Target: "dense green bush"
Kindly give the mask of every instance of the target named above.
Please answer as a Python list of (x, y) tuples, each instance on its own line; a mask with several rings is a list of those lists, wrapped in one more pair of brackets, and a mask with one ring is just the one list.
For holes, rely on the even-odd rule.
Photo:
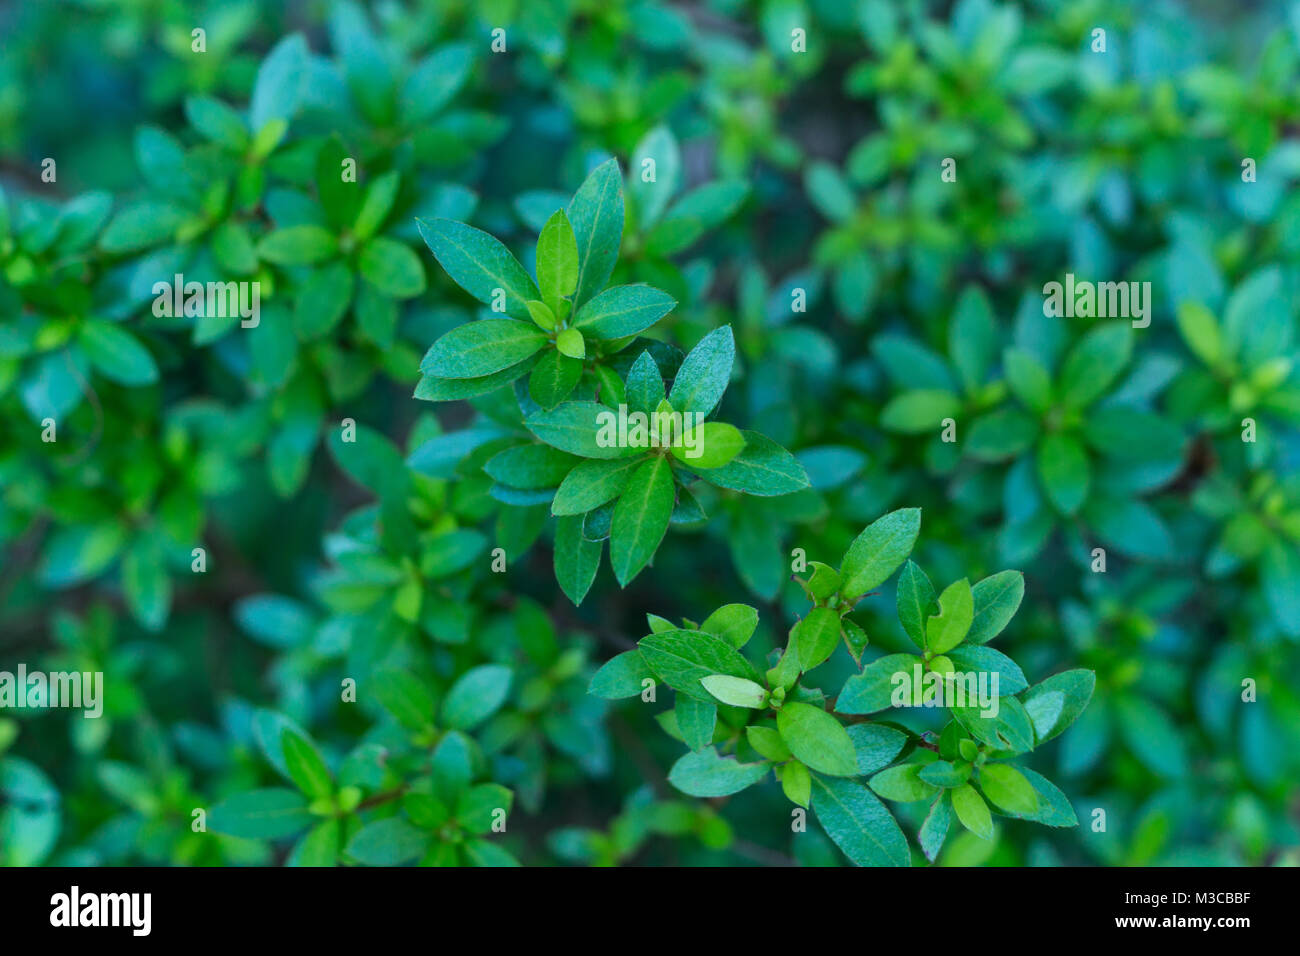
[[(309, 3), (17, 4), (0, 15), (0, 862), (99, 864), (1071, 864), (1296, 863), (1294, 806), (1300, 772), (1300, 339), (1299, 173), (1300, 14), (1116, 1), (790, 0)], [(6, 700), (4, 674), (102, 672), (102, 717)], [(894, 675), (996, 674), (992, 699), (941, 706), (896, 697)], [(1147, 291), (1120, 315), (1050, 305), (1051, 285), (1079, 280)], [(679, 420), (673, 433), (611, 443), (601, 431), (617, 410)], [(170, 288), (175, 277), (258, 292), (243, 313)]]

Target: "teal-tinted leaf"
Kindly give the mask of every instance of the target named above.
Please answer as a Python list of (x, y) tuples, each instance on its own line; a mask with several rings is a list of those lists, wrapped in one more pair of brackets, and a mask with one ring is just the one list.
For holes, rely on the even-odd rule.
[(208, 825), (211, 830), (223, 834), (250, 839), (276, 839), (290, 836), (299, 832), (314, 822), (316, 818), (307, 812), (307, 800), (301, 793), (285, 788), (270, 788), (243, 792), (233, 796), (213, 807), (208, 816)]
[(992, 648), (965, 644), (946, 653), (959, 672), (998, 674), (997, 696), (1016, 694), (1025, 689), (1028, 685), (1023, 673), (1018, 665), (1004, 654)]
[(754, 431), (741, 431), (746, 446), (729, 462), (720, 468), (707, 470), (701, 477), (712, 485), (762, 497), (772, 497), (790, 494), (808, 487), (808, 478), (803, 468), (791, 453), (770, 439)]
[(581, 604), (592, 584), (599, 568), (603, 546), (600, 542), (588, 541), (583, 534), (583, 517), (579, 515), (565, 515), (557, 517), (555, 537), (554, 566), (557, 580), (564, 592), (575, 605)]
[(735, 352), (734, 340), (730, 326), (724, 326), (709, 333), (687, 354), (673, 382), (669, 399), (675, 411), (696, 413), (707, 415), (717, 406), (730, 380)]
[(453, 684), (442, 704), (441, 711), (442, 724), (457, 729), (470, 729), (480, 724), (499, 709), (505, 701), (513, 675), (509, 667), (491, 664), (478, 666), (467, 671)]
[(568, 216), (576, 236), (579, 262), (578, 287), (574, 297), (575, 306), (579, 307), (605, 286), (618, 258), (624, 224), (622, 180), (617, 161), (612, 158), (594, 169), (576, 192), (568, 208)]
[(691, 750), (698, 751), (710, 744), (712, 740), (717, 716), (717, 708), (715, 704), (702, 701), (685, 694), (679, 694), (676, 699), (674, 709), (677, 727), (684, 741)]
[(642, 658), (640, 650), (635, 649), (620, 654), (609, 660), (593, 675), (588, 688), (589, 693), (608, 699), (622, 699), (641, 695), (645, 687), (643, 680), (656, 681), (653, 674)]
[(907, 741), (906, 734), (891, 727), (867, 723), (859, 723), (846, 728), (853, 743), (857, 764), (857, 774), (864, 775), (872, 773), (886, 766), (897, 756)]
[(427, 352), (421, 364), (423, 374), (440, 378), (467, 379), (490, 375), (517, 364), (539, 350), (546, 343), (546, 336), (532, 324), (505, 319), (486, 319), (460, 325), (441, 336)]
[(871, 713), (891, 707), (895, 688), (895, 674), (905, 674), (910, 687), (914, 665), (920, 662), (920, 657), (908, 654), (894, 654), (885, 656), (868, 664), (861, 673), (853, 675), (846, 681), (840, 694), (836, 699), (835, 711), (845, 714), (862, 714)]
[(502, 294), (505, 314), (532, 324), (526, 303), (541, 297), (536, 285), (525, 269), (503, 244), (487, 233), (455, 220), (434, 218), (417, 220), (419, 233), (448, 275), (470, 295), (486, 305), (493, 306), (499, 290)]
[(910, 856), (906, 839), (894, 818), (876, 796), (862, 785), (851, 780), (813, 778), (813, 809), (820, 823), (830, 837), (852, 862), (860, 866), (910, 866)]
[(741, 764), (733, 757), (721, 758), (711, 746), (699, 751), (686, 754), (673, 765), (668, 776), (669, 782), (678, 789), (691, 796), (708, 798), (726, 796), (736, 793), (761, 780), (771, 768), (769, 763)]
[(652, 413), (666, 396), (665, 387), (659, 368), (649, 351), (643, 351), (633, 364), (626, 378), (626, 402), (630, 412)]
[(489, 459), (483, 466), (486, 473), (499, 482), (521, 489), (538, 489), (556, 487), (581, 459), (545, 445), (531, 444), (508, 448)]
[(565, 402), (552, 409), (539, 411), (529, 416), (524, 423), (531, 432), (548, 445), (581, 457), (596, 459), (613, 459), (625, 456), (625, 449), (618, 447), (615, 441), (601, 442), (601, 431), (607, 429), (612, 431), (617, 414), (605, 406), (594, 402)]
[(373, 866), (397, 866), (415, 859), (425, 851), (431, 839), (430, 834), (414, 826), (402, 817), (388, 817), (365, 825), (352, 836), (345, 850), (346, 854), (361, 863)]
[(580, 329), (588, 336), (601, 339), (615, 339), (634, 335), (651, 326), (675, 307), (676, 301), (662, 291), (646, 285), (625, 285), (607, 289), (586, 302), (573, 318), (573, 326)]
[(918, 833), (918, 841), (925, 856), (932, 864), (936, 859), (946, 838), (950, 826), (951, 816), (950, 800), (942, 792), (932, 805)]

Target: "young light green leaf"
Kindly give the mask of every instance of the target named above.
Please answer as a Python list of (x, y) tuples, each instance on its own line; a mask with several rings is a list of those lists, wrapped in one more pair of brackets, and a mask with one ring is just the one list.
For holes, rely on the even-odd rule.
[(576, 291), (578, 278), (578, 248), (573, 228), (564, 209), (555, 211), (542, 229), (538, 239), (536, 255), (538, 282), (544, 300), (552, 311), (558, 311), (560, 299), (571, 295)]
[(764, 707), (767, 699), (767, 691), (759, 684), (749, 680), (728, 675), (711, 675), (700, 680), (701, 685), (714, 697), (723, 703), (733, 706), (757, 709)]
[(792, 628), (790, 636), (798, 657), (800, 670), (806, 672), (819, 665), (831, 655), (839, 641), (840, 635), (840, 618), (837, 611), (826, 607), (815, 607)]
[(852, 599), (867, 593), (887, 579), (903, 562), (911, 552), (919, 532), (921, 516), (920, 509), (910, 508), (895, 511), (883, 516), (864, 529), (851, 544), (842, 561), (840, 572), (843, 581), (841, 592)]
[(961, 644), (970, 629), (973, 618), (973, 594), (968, 580), (964, 578), (948, 586), (938, 597), (939, 613), (926, 620), (926, 646), (933, 654), (944, 654)]
[(844, 728), (834, 716), (812, 705), (798, 702), (787, 702), (777, 714), (778, 729), (782, 738), (796, 758), (813, 770), (833, 776), (852, 776), (857, 774), (857, 762), (852, 742)]

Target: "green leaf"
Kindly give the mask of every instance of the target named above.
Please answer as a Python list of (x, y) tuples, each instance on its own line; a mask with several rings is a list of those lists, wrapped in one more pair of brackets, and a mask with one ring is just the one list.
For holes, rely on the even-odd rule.
[(925, 782), (919, 775), (923, 768), (922, 764), (908, 763), (885, 769), (875, 774), (869, 781), (870, 788), (883, 798), (895, 802), (912, 802), (932, 798), (938, 789), (935, 785)]
[(1016, 408), (1003, 408), (984, 414), (973, 421), (963, 447), (970, 456), (980, 461), (991, 462), (999, 461), (1019, 455), (1031, 446), (1038, 433), (1038, 423), (1026, 413)]
[(417, 219), (419, 233), (443, 268), (458, 285), (478, 301), (493, 307), (496, 290), (502, 290), (505, 313), (518, 319), (531, 321), (526, 302), (542, 298), (541, 294), (525, 269), (503, 244), (487, 233), (455, 220), (436, 218), (432, 219)]
[(911, 390), (897, 396), (888, 402), (881, 413), (880, 423), (885, 429), (911, 434), (917, 434), (938, 430), (944, 419), (957, 417), (961, 410), (961, 403), (957, 396), (948, 391), (936, 390)]
[(622, 458), (610, 460), (584, 460), (570, 471), (561, 482), (551, 506), (552, 515), (580, 515), (592, 510), (619, 496), (627, 486), (634, 470), (644, 463), (643, 458)]
[(302, 34), (295, 33), (280, 40), (260, 63), (255, 80), (249, 106), (249, 126), (256, 133), (275, 120), (291, 120), (296, 112), (309, 75), (308, 64), (309, 50)]
[(753, 709), (763, 708), (767, 700), (767, 692), (762, 685), (749, 680), (728, 675), (714, 675), (700, 679), (700, 683), (711, 695), (721, 702), (728, 705)]
[(699, 751), (711, 743), (716, 725), (717, 709), (713, 703), (701, 701), (685, 694), (679, 694), (676, 698), (673, 712), (683, 740), (692, 751)]
[(1226, 357), (1225, 343), (1214, 315), (1202, 303), (1194, 301), (1183, 301), (1178, 305), (1177, 316), (1178, 328), (1189, 349), (1204, 363), (1211, 368), (1216, 368)]
[(506, 319), (484, 319), (457, 326), (443, 335), (431, 346), (421, 363), (421, 371), (426, 375), (451, 379), (467, 379), (490, 375), (516, 365), (531, 356), (546, 344), (546, 336), (532, 324)]
[(868, 664), (861, 673), (853, 675), (846, 681), (836, 701), (836, 711), (843, 714), (862, 714), (871, 713), (891, 707), (894, 690), (894, 674), (905, 673), (910, 683), (914, 665), (922, 660), (917, 656), (908, 654), (891, 654), (878, 659)]
[(703, 632), (685, 629), (676, 629), (647, 636), (638, 643), (644, 662), (658, 679), (678, 691), (712, 704), (714, 698), (700, 683), (702, 678), (718, 674), (725, 674), (761, 683), (761, 678), (745, 658), (733, 647), (722, 639)]
[(290, 776), (304, 794), (312, 798), (328, 797), (333, 791), (332, 778), (316, 746), (305, 737), (286, 726), (281, 732), (281, 739), (286, 767)]
[(792, 628), (790, 636), (796, 651), (801, 671), (806, 672), (819, 665), (831, 655), (839, 641), (840, 635), (840, 617), (838, 611), (825, 607), (815, 607)]
[(818, 820), (829, 836), (853, 863), (860, 866), (910, 866), (910, 856), (906, 839), (894, 818), (876, 796), (863, 785), (850, 780), (813, 778), (813, 808)]
[(649, 351), (643, 351), (631, 367), (626, 380), (626, 402), (630, 412), (640, 412), (648, 415), (655, 410), (666, 395), (663, 379), (658, 366)]
[(208, 817), (208, 828), (218, 833), (255, 840), (287, 837), (299, 832), (314, 822), (316, 818), (307, 812), (307, 800), (301, 793), (285, 788), (269, 788), (247, 791), (233, 796), (213, 807)]
[(1070, 352), (1062, 368), (1058, 389), (1059, 399), (1065, 407), (1075, 409), (1084, 408), (1106, 392), (1126, 366), (1131, 355), (1133, 334), (1130, 323), (1117, 321), (1104, 324), (1088, 332)]
[(951, 791), (952, 806), (960, 822), (971, 832), (982, 839), (988, 840), (993, 838), (993, 827), (991, 815), (984, 801), (971, 785), (966, 784)]
[[(643, 231), (654, 223), (678, 188), (680, 181), (680, 154), (677, 142), (668, 126), (659, 125), (648, 131), (637, 145), (631, 158), (631, 175), (628, 188), (633, 197), (639, 214), (637, 218)], [(653, 181), (645, 181), (642, 175), (646, 158), (654, 161), (655, 175)]]
[(504, 811), (507, 815), (513, 804), (513, 793), (505, 787), (494, 783), (486, 783), (474, 786), (463, 792), (457, 802), (454, 812), (455, 818), (466, 832), (480, 834), (491, 832), (498, 818), (497, 811)]
[(792, 755), (776, 728), (752, 724), (746, 727), (746, 734), (749, 744), (764, 758), (778, 762), (783, 762), (791, 759)]
[(1006, 763), (987, 763), (980, 771), (978, 777), (979, 787), (987, 798), (1000, 808), (1010, 813), (1020, 815), (1031, 814), (1038, 809), (1038, 797), (1032, 784), (1020, 771)]
[(554, 310), (544, 302), (539, 300), (529, 300), (526, 304), (533, 322), (542, 330), (549, 332), (555, 329), (558, 324)]
[(80, 341), (95, 368), (106, 377), (122, 385), (135, 386), (150, 384), (158, 380), (158, 368), (150, 352), (130, 333), (114, 324), (96, 320), (88, 320), (82, 324), (79, 333)]
[(772, 497), (790, 494), (808, 487), (809, 483), (804, 469), (790, 452), (761, 434), (751, 431), (741, 431), (746, 446), (729, 462), (720, 468), (707, 470), (701, 477), (712, 485), (761, 497)]
[(92, 525), (78, 525), (59, 528), (51, 534), (46, 544), (38, 573), (38, 579), (49, 587), (61, 588), (93, 578), (106, 568), (117, 556), (125, 540), (123, 528), (114, 522)]
[(1037, 742), (1041, 744), (1060, 734), (1074, 722), (1086, 709), (1095, 688), (1095, 673), (1084, 669), (1073, 669), (1051, 676), (1028, 689), (1023, 698), (1023, 703), (1033, 723)]
[(355, 833), (349, 841), (345, 850), (346, 855), (365, 865), (390, 867), (411, 861), (423, 854), (432, 838), (428, 833), (414, 826), (402, 817), (391, 817), (367, 824)]
[(813, 770), (833, 776), (852, 776), (857, 774), (857, 763), (852, 741), (839, 721), (832, 715), (812, 705), (798, 702), (787, 702), (777, 714), (778, 729), (782, 738), (796, 758)]
[(191, 95), (185, 99), (184, 109), (187, 120), (205, 138), (240, 152), (248, 146), (249, 133), (242, 117), (233, 109), (224, 103), (209, 96)]
[(483, 466), (485, 472), (498, 482), (520, 489), (542, 489), (556, 487), (573, 468), (583, 460), (545, 445), (531, 444), (516, 446), (506, 449), (489, 459)]
[(678, 789), (691, 796), (706, 798), (727, 796), (745, 789), (763, 778), (771, 767), (766, 763), (741, 764), (734, 757), (720, 758), (713, 747), (708, 747), (702, 750), (686, 754), (673, 765), (668, 776), (669, 782)]
[(358, 264), (362, 277), (381, 292), (391, 298), (406, 299), (420, 295), (427, 288), (424, 271), (417, 255), (403, 243), (384, 237), (378, 237), (368, 241), (361, 251)]
[[(353, 235), (365, 241), (376, 234), (391, 211), (400, 186), (401, 176), (397, 170), (391, 170), (376, 177), (366, 188), (365, 193), (352, 226)], [(424, 275), (419, 265), (419, 260), (409, 248), (403, 245), (403, 252), (412, 257), (419, 272), (421, 286), (423, 287)], [(333, 171), (337, 176), (339, 169), (336, 165)]]
[(1036, 792), (1037, 802), (1035, 809), (1030, 812), (1023, 814), (1008, 811), (1008, 815), (1029, 820), (1051, 827), (1072, 827), (1078, 825), (1078, 819), (1067, 797), (1050, 781), (1028, 768), (1022, 768), (1021, 772), (1029, 781)]
[(664, 292), (646, 285), (637, 284), (613, 287), (600, 293), (582, 306), (574, 317), (572, 325), (592, 337), (602, 339), (616, 339), (634, 335), (650, 327), (674, 308), (677, 302)]
[(1003, 653), (991, 648), (966, 644), (951, 650), (948, 655), (957, 670), (966, 672), (998, 674), (998, 685), (997, 696), (1003, 696), (1017, 694), (1028, 686), (1027, 682), (1019, 666)]
[(925, 622), (930, 615), (935, 599), (935, 592), (929, 579), (921, 568), (909, 558), (900, 577), (896, 596), (897, 610), (899, 618), (904, 630), (918, 648), (925, 648)]
[(911, 552), (919, 532), (921, 516), (921, 509), (911, 508), (897, 510), (883, 516), (864, 529), (851, 544), (842, 561), (840, 573), (844, 583), (840, 592), (850, 598), (855, 598), (867, 593), (887, 579), (903, 562)]
[(644, 462), (633, 472), (625, 489), (614, 507), (610, 538), (610, 561), (616, 577), (622, 586), (626, 586), (652, 558), (667, 530), (674, 503), (674, 483), (670, 466), (663, 457), (655, 456)]
[(300, 839), (285, 862), (285, 866), (298, 867), (331, 867), (336, 865), (339, 848), (341, 827), (338, 819), (327, 819), (318, 824)]
[(556, 347), (559, 352), (574, 359), (584, 359), (586, 354), (585, 341), (581, 332), (575, 328), (565, 328), (558, 333), (556, 339)]
[(857, 764), (857, 774), (863, 775), (872, 773), (888, 765), (898, 754), (907, 742), (907, 735), (891, 727), (867, 723), (859, 723), (848, 727), (848, 732), (854, 746)]
[(966, 644), (984, 644), (1000, 634), (1018, 610), (1024, 595), (1024, 576), (1020, 571), (1007, 570), (985, 577), (973, 587), (974, 613), (972, 624), (966, 639)]
[(721, 607), (708, 616), (700, 626), (700, 630), (721, 638), (738, 649), (744, 646), (752, 636), (757, 626), (759, 618), (758, 610), (750, 606), (741, 604), (729, 604)]
[(1175, 725), (1163, 710), (1146, 700), (1133, 696), (1123, 696), (1115, 700), (1120, 733), (1128, 747), (1149, 770), (1161, 777), (1180, 778), (1187, 775), (1189, 766), (1186, 743)]
[(963, 578), (948, 586), (938, 597), (940, 612), (926, 620), (926, 646), (934, 654), (944, 654), (956, 647), (965, 639), (973, 621), (973, 596), (971, 587), (967, 579)]
[(1040, 414), (1046, 412), (1051, 403), (1051, 379), (1049, 373), (1032, 353), (1018, 348), (1009, 348), (1004, 352), (1003, 362), (1006, 379), (1011, 392), (1029, 409)]
[(1074, 515), (1087, 497), (1091, 481), (1091, 470), (1088, 457), (1080, 443), (1070, 434), (1058, 432), (1046, 435), (1039, 444), (1037, 452), (1038, 473), (1046, 495), (1060, 512), (1066, 515)]
[(942, 792), (932, 805), (918, 833), (918, 842), (927, 860), (934, 863), (946, 838), (950, 826), (951, 816), (950, 802)]
[(572, 295), (576, 291), (578, 278), (578, 248), (573, 228), (564, 210), (555, 211), (543, 227), (538, 239), (536, 255), (538, 282), (543, 298), (553, 311), (559, 311), (559, 299)]
[(624, 211), (621, 174), (616, 160), (610, 159), (593, 170), (576, 192), (567, 210), (576, 237), (579, 263), (578, 287), (574, 297), (575, 306), (579, 307), (604, 287), (608, 281), (619, 255), (624, 224)]
[(581, 378), (583, 366), (582, 360), (567, 355), (556, 349), (545, 349), (529, 376), (528, 389), (530, 397), (544, 409), (552, 409), (568, 398)]
[(606, 699), (623, 699), (638, 696), (644, 691), (643, 681), (647, 679), (657, 682), (638, 649), (621, 653), (608, 661), (592, 676), (587, 692)]
[(735, 352), (735, 345), (731, 327), (727, 325), (714, 330), (705, 336), (685, 357), (675, 378), (668, 398), (675, 410), (683, 412), (694, 412), (707, 415), (717, 406), (730, 380)]
[(259, 258), (280, 266), (293, 266), (314, 264), (336, 256), (338, 252), (337, 240), (334, 235), (321, 226), (305, 224), (274, 230), (260, 241), (257, 247)]
[(617, 414), (610, 409), (595, 402), (565, 402), (552, 409), (537, 412), (525, 419), (524, 425), (542, 441), (563, 451), (589, 459), (613, 459), (625, 457), (626, 450), (617, 446), (616, 442), (602, 444), (599, 437), (603, 428), (612, 428)]
[(465, 672), (452, 686), (442, 704), (441, 711), (442, 723), (448, 727), (465, 730), (477, 726), (498, 710), (505, 701), (513, 675), (511, 669), (505, 666), (488, 664), (475, 667)]
[(388, 711), (404, 726), (410, 729), (419, 731), (432, 727), (436, 703), (429, 690), (422, 681), (407, 671), (391, 668), (380, 668), (373, 673), (375, 694), (381, 705)]
[(812, 778), (807, 768), (802, 764), (796, 761), (789, 761), (779, 768), (780, 779), (783, 791), (789, 800), (798, 805), (806, 808), (810, 806)]

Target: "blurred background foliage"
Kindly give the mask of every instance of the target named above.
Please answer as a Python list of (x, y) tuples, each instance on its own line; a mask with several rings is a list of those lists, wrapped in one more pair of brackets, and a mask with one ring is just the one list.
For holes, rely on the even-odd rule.
[[(992, 843), (964, 834), (946, 846), (940, 864), (1295, 864), (1300, 766), (1300, 372), (1296, 326), (1300, 287), (1300, 6), (1280, 3), (747, 0), (303, 3), (64, 0), (0, 8), (0, 669), (103, 670), (105, 717), (25, 710), (0, 713), (0, 863), (291, 863), (843, 863), (816, 825), (797, 835), (775, 783), (720, 802), (683, 799), (664, 780), (678, 750), (640, 700), (611, 705), (585, 693), (593, 669), (646, 633), (645, 612), (696, 619), (729, 600), (761, 607), (760, 654), (804, 606), (789, 577), (791, 548), (837, 555), (867, 522), (896, 506), (925, 508), (918, 558), (940, 580), (1023, 567), (1027, 599), (1001, 645), (1038, 678), (1072, 666), (1097, 671), (1094, 702), (1070, 733), (1029, 759), (1069, 794), (1083, 825), (1067, 832), (1004, 822)], [(671, 530), (650, 569), (621, 591), (606, 568), (577, 610), (554, 584), (547, 506), (499, 501), (481, 467), (518, 420), (511, 391), (436, 408), (410, 399), (424, 348), (475, 311), (418, 241), (415, 216), (464, 218), (522, 250), (549, 211), (609, 155), (628, 169), (629, 216), (616, 281), (652, 282), (680, 302), (653, 333), (684, 350), (723, 323), (737, 332), (737, 371), (722, 416), (796, 451), (813, 489), (770, 501), (718, 494), (703, 525)], [(1117, 343), (1089, 335), (1106, 321), (1043, 316), (1042, 285), (1065, 276), (1152, 282), (1152, 324)], [(174, 275), (261, 282), (262, 323), (151, 314), (151, 283)], [(360, 236), (330, 174), (343, 156), (392, 193)], [(891, 587), (860, 615), (875, 654), (904, 649)], [(227, 821), (250, 792), (285, 800), (292, 823), (261, 831)], [(277, 228), (318, 223), (337, 238), (304, 261), (262, 240)], [(507, 833), (483, 834), (476, 805), (512, 806)], [(656, 155), (663, 191), (638, 196), (641, 156)], [(209, 833), (191, 830), (196, 807), (211, 810)], [(361, 688), (356, 705), (339, 700), (346, 678)], [(489, 568), (496, 546), (510, 557), (504, 575)], [(44, 418), (57, 420), (57, 443), (41, 442)], [(357, 422), (357, 443), (341, 441), (343, 418)], [(942, 419), (956, 421), (957, 442), (939, 439)]]

